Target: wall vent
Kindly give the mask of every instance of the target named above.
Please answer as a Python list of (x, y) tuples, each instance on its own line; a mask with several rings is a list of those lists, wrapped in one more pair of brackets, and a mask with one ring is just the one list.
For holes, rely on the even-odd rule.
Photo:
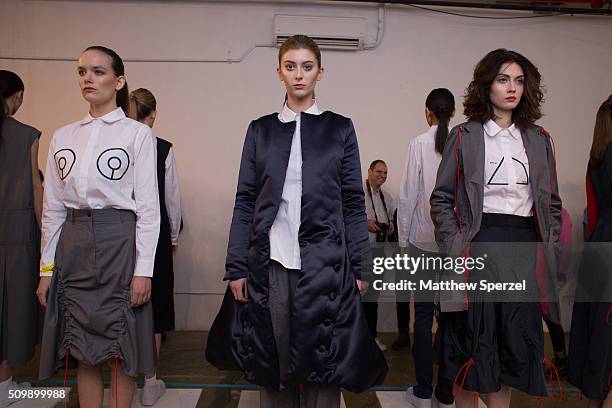
[(367, 29), (367, 21), (365, 18), (343, 17), (311, 16), (281, 15), (274, 15), (274, 39), (276, 46), (280, 46), (288, 37), (297, 34), (309, 35), (322, 49), (351, 50), (359, 50), (363, 49), (366, 37)]

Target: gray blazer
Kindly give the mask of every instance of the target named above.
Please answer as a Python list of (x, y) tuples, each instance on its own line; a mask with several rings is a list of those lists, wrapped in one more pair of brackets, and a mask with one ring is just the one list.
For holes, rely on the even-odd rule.
[[(432, 219), (435, 227), (435, 237), (442, 253), (453, 255), (460, 255), (480, 230), (483, 210), (484, 188), (484, 171), (485, 153), (483, 124), (471, 121), (458, 125), (451, 130), (445, 146), (441, 163), (438, 170), (436, 184), (430, 199)], [(534, 204), (534, 213), (539, 240), (543, 242), (547, 260), (554, 265), (553, 246), (558, 240), (561, 222), (561, 201), (558, 190), (554, 153), (550, 136), (543, 128), (534, 125), (520, 132), (529, 162), (529, 176)]]

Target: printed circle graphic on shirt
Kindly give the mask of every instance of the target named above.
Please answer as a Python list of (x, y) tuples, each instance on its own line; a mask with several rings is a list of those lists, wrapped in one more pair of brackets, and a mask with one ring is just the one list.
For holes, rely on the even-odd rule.
[(58, 151), (54, 154), (54, 158), (56, 165), (57, 170), (61, 180), (65, 179), (71, 171), (73, 167), (76, 160), (76, 155), (74, 151), (70, 149), (66, 148)]
[(123, 148), (110, 148), (100, 154), (97, 160), (97, 168), (101, 175), (110, 180), (116, 181), (122, 179), (129, 167), (130, 161), (128, 153)]

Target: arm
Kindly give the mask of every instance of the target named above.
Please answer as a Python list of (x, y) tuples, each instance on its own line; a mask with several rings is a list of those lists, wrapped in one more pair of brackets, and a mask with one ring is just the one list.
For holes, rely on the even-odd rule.
[(365, 201), (365, 209), (367, 221), (367, 227), (369, 232), (374, 233), (380, 232), (382, 230), (378, 226), (374, 217), (374, 211), (372, 205), (372, 201), (367, 191), (366, 185), (362, 181)]
[(437, 173), (436, 184), (430, 197), (431, 215), (435, 228), (435, 235), (437, 243), (444, 252), (449, 248), (444, 243), (451, 241), (454, 236), (459, 232), (459, 226), (454, 207), (455, 205), (456, 181), (458, 166), (461, 162), (461, 150), (458, 126), (452, 129), (446, 142), (440, 165)]
[(149, 127), (143, 127), (138, 130), (134, 145), (134, 197), (136, 205), (136, 259), (134, 273), (130, 287), (130, 307), (137, 307), (149, 301), (151, 292), (151, 278), (153, 274), (155, 254), (159, 236), (160, 222), (159, 194), (157, 182), (156, 155), (156, 140)]
[[(43, 205), (41, 221), (41, 257), (40, 262), (41, 270), (40, 274), (41, 278), (36, 293), (42, 306), (45, 307), (47, 294), (48, 289), (55, 264), (55, 254), (61, 230), (66, 218), (66, 209), (61, 199), (61, 195), (63, 188), (63, 183), (58, 175), (54, 157), (55, 147), (55, 139), (53, 138), (49, 149), (46, 166), (47, 181), (43, 194)], [(38, 171), (35, 177), (39, 179)]]
[(39, 141), (40, 133), (33, 143), (31, 147), (31, 168), (32, 178), (33, 198), (33, 202), (36, 219), (40, 229), (41, 226), (42, 218), (42, 208), (43, 192), (42, 183), (39, 172), (38, 163)]
[(365, 201), (361, 178), (359, 150), (356, 135), (352, 122), (350, 122), (347, 136), (344, 147), (344, 155), (342, 161), (341, 186), (343, 216), (345, 228), (345, 236), (351, 268), (357, 280), (362, 280), (362, 260), (363, 252), (367, 247), (368, 238), (367, 231), (367, 223), (365, 209)]
[(411, 142), (408, 147), (406, 163), (400, 187), (400, 194), (398, 212), (398, 232), (399, 242), (401, 247), (406, 247), (409, 241), (409, 236), (413, 218), (419, 196), (421, 194), (420, 187), (421, 159), (417, 148), (416, 143)]
[(164, 200), (170, 223), (172, 245), (176, 247), (178, 238), (181, 221), (181, 208), (180, 197), (179, 180), (176, 168), (176, 161), (175, 161), (172, 148), (171, 147), (165, 162), (165, 195)]
[(252, 121), (248, 129), (243, 148), (232, 220), (229, 237), (228, 248), (226, 262), (226, 273), (223, 280), (234, 280), (247, 278), (248, 273), (248, 256), (255, 203), (257, 195), (256, 180), (256, 166), (255, 162), (256, 152), (256, 145), (255, 140), (257, 131)]
[(396, 204), (395, 199), (391, 193), (390, 192), (385, 195), (385, 199), (387, 207), (387, 214), (389, 222), (389, 227), (387, 231), (387, 235), (392, 235), (395, 233), (394, 224), (394, 219), (396, 207)]
[(159, 195), (157, 182), (156, 159), (156, 141), (149, 127), (140, 127), (136, 136), (134, 146), (134, 196), (136, 207), (136, 261), (134, 276), (139, 277), (152, 277), (156, 249), (159, 236), (160, 220)]
[(66, 217), (66, 209), (61, 198), (61, 193), (63, 189), (63, 182), (60, 178), (57, 170), (54, 155), (55, 149), (54, 140), (50, 144), (45, 173), (47, 174), (46, 181), (46, 188), (44, 189), (43, 200), (41, 241), (41, 267), (53, 265), (54, 263), (56, 249), (62, 227)]

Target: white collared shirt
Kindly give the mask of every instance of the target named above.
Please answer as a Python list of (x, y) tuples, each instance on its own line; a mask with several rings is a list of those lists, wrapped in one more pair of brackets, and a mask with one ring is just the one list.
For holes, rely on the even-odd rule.
[(179, 181), (176, 166), (176, 162), (174, 158), (172, 147), (171, 146), (165, 161), (165, 175), (164, 179), (165, 187), (164, 201), (169, 220), (171, 235), (171, 241), (173, 246), (178, 244), (178, 237), (180, 229), (181, 219), (181, 207)]
[[(393, 223), (393, 216), (396, 208), (394, 199), (392, 195), (381, 187), (377, 192), (372, 189), (371, 196), (366, 183), (364, 180), (363, 187), (364, 185), (365, 205), (366, 215), (368, 220), (376, 220), (378, 217), (378, 222), (387, 224), (389, 225)], [(376, 233), (373, 233), (368, 230), (369, 236), (369, 242), (376, 242)], [(385, 202), (384, 206), (380, 194), (381, 190), (384, 197)], [(385, 212), (385, 205), (387, 210)]]
[(400, 187), (400, 195), (398, 213), (398, 234), (400, 246), (406, 247), (408, 242), (421, 249), (432, 252), (438, 252), (438, 247), (435, 241), (434, 226), (431, 218), (430, 197), (436, 182), (437, 172), (442, 156), (435, 149), (435, 137), (438, 125), (430, 126), (428, 131), (418, 136), (410, 142), (408, 146), (404, 171)]
[(499, 213), (526, 217), (532, 215), (533, 199), (530, 186), (529, 165), (520, 130), (513, 123), (508, 129), (503, 129), (491, 119), (483, 125), (484, 131), (485, 154), (484, 183), (484, 195), (483, 212), (488, 213)]
[[(301, 269), (301, 260), (298, 236), (301, 219), (302, 171), (301, 129), (301, 115), (290, 110), (285, 103), (283, 110), (278, 114), (278, 119), (284, 123), (296, 121), (296, 125), (291, 145), (289, 161), (286, 173), (281, 200), (277, 214), (269, 233), (270, 241), (270, 258), (278, 262), (288, 269)], [(315, 101), (305, 113), (317, 115), (322, 114)]]
[(134, 276), (152, 276), (155, 254), (159, 233), (160, 215), (156, 165), (156, 141), (149, 127), (126, 117), (122, 109), (117, 109), (99, 118), (94, 118), (89, 114), (82, 120), (60, 128), (53, 135), (46, 165), (42, 222), (42, 246), (41, 265), (53, 264), (58, 241), (68, 208), (75, 209), (97, 209), (110, 208), (130, 210), (136, 214), (136, 262)]

